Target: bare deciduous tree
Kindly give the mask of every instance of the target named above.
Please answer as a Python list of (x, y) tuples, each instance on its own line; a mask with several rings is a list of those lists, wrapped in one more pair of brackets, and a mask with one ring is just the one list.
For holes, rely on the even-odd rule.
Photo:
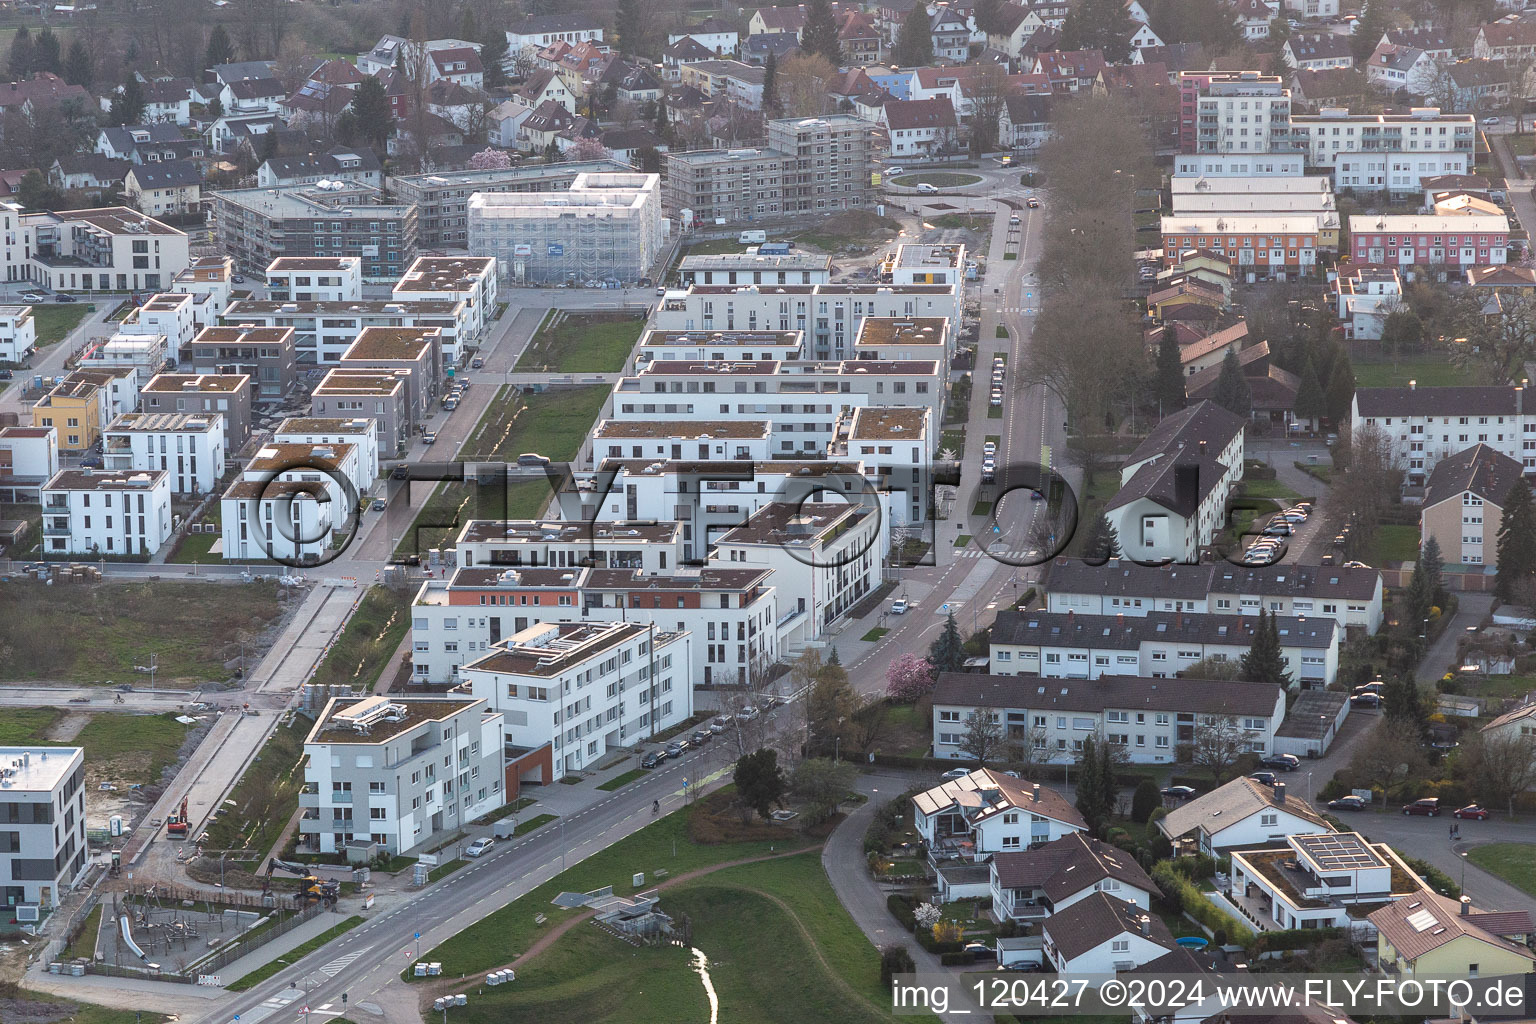
[(1384, 721), (1359, 744), (1350, 761), (1350, 768), (1372, 786), (1381, 790), (1385, 799), (1390, 799), (1392, 791), (1425, 768), (1426, 762), (1420, 738), (1410, 723)]
[(1229, 770), (1246, 748), (1246, 737), (1237, 717), (1227, 713), (1218, 713), (1211, 715), (1202, 715), (1195, 729), (1191, 751), (1192, 763), (1208, 770), (1215, 780)]

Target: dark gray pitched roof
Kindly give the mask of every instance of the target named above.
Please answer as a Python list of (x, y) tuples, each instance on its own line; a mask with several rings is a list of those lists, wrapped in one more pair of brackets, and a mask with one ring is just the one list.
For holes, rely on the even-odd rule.
[(531, 35), (558, 32), (595, 31), (603, 27), (594, 18), (585, 14), (566, 14), (529, 17), (511, 27), (509, 31), (518, 35)]
[(141, 189), (177, 187), (199, 184), (203, 181), (203, 175), (196, 166), (186, 161), (175, 160), (134, 166), (130, 172), (138, 183)]
[(1424, 504), (1425, 509), (1466, 492), (1472, 491), (1489, 503), (1501, 507), (1514, 482), (1523, 478), (1524, 469), (1520, 462), (1484, 444), (1478, 444), (1440, 460), (1431, 473), (1425, 487)]
[(1228, 468), (1211, 456), (1189, 451), (1154, 460), (1140, 467), (1105, 505), (1106, 511), (1118, 509), (1138, 500), (1147, 499), (1187, 519), (1195, 515), (1200, 505), (1219, 485)]
[(1116, 879), (1150, 894), (1161, 895), (1160, 891), (1133, 856), (1118, 848), (1094, 839), (1083, 833), (1075, 832), (1029, 851), (1001, 852), (994, 857), (993, 863), (1000, 886), (1007, 888), (1041, 888), (1055, 904), (1105, 879)]
[[(1145, 641), (1182, 641), (1198, 644), (1251, 644), (1258, 617), (1189, 612), (1154, 612), (1145, 616), (1081, 615), (1075, 613), (999, 610), (991, 634), (991, 643), (1036, 646), (1065, 646), (1133, 650)], [(1324, 648), (1332, 645), (1336, 624), (1334, 618), (1276, 616), (1282, 646)]]
[(1516, 415), (1517, 388), (1511, 385), (1487, 386), (1393, 387), (1360, 388), (1356, 389), (1356, 405), (1362, 417), (1387, 417), (1489, 415)]
[(1295, 565), (1240, 567), (1227, 562), (1197, 565), (1144, 566), (1129, 560), (1115, 559), (1097, 567), (1076, 559), (1059, 558), (1050, 563), (1043, 585), (1047, 592), (1099, 594), (1110, 597), (1141, 597), (1170, 600), (1200, 598), (1217, 593), (1367, 601), (1374, 595), (1382, 580), (1378, 569)]
[(1275, 685), (1237, 681), (1126, 676), (1105, 676), (1092, 680), (993, 675), (972, 673), (941, 673), (931, 696), (934, 705), (1064, 711), (1101, 711), (1107, 708), (1164, 711), (1197, 711), (1238, 715), (1267, 716), (1273, 713), (1281, 691)]
[(1245, 426), (1245, 420), (1213, 402), (1203, 401), (1163, 418), (1127, 459), (1127, 463), (1134, 463), (1180, 447), (1198, 449), (1200, 440), (1207, 442), (1207, 450), (1213, 452), (1221, 451)]
[(1331, 33), (1305, 34), (1298, 33), (1291, 36), (1286, 45), (1298, 60), (1338, 59), (1352, 56), (1352, 51), (1347, 37), (1335, 35)]
[(1149, 940), (1171, 951), (1177, 947), (1171, 933), (1160, 917), (1143, 910), (1138, 906), (1100, 892), (1090, 895), (1048, 918), (1043, 927), (1057, 949), (1066, 960), (1074, 959), (1127, 932), (1140, 934), (1142, 917), (1149, 918)]

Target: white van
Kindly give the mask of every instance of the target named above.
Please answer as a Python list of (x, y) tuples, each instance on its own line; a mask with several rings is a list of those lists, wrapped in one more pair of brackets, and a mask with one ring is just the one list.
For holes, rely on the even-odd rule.
[(759, 244), (767, 241), (766, 231), (760, 230), (749, 230), (740, 232), (738, 239), (738, 244)]

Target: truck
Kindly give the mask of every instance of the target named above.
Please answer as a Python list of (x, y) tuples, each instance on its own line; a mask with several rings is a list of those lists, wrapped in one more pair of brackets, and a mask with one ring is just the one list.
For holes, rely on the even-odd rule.
[(766, 231), (760, 230), (748, 230), (740, 232), (738, 239), (738, 244), (758, 244), (767, 241)]

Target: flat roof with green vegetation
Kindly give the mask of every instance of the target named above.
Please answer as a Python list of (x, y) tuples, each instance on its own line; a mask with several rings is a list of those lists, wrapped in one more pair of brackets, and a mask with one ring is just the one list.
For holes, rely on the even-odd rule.
[(76, 302), (72, 304), (37, 304), (32, 307), (36, 334), (36, 343), (39, 348), (46, 347), (61, 341), (81, 323), (91, 311), (92, 307), (89, 303)]
[(396, 590), (383, 586), (372, 586), (367, 592), (309, 681), (318, 686), (351, 685), (356, 693), (371, 691), (389, 665), (390, 660), (409, 630), (412, 593), (406, 590)]
[(564, 373), (621, 372), (646, 322), (645, 316), (626, 313), (570, 313), (555, 308), (550, 312), (517, 363), (518, 371), (546, 371)]
[[(225, 664), (239, 657), (242, 637), (248, 643), (279, 618), (281, 605), (277, 583), (221, 584), (161, 580), (153, 582), (56, 584), (50, 587), (28, 582), (0, 583), (0, 591), (11, 605), (0, 618), (0, 681), (45, 680), (84, 684), (129, 683), (147, 689), (150, 676), (134, 671), (157, 657), (156, 684), (163, 686), (200, 685), (229, 678)], [(89, 642), (67, 642), (89, 636)]]

